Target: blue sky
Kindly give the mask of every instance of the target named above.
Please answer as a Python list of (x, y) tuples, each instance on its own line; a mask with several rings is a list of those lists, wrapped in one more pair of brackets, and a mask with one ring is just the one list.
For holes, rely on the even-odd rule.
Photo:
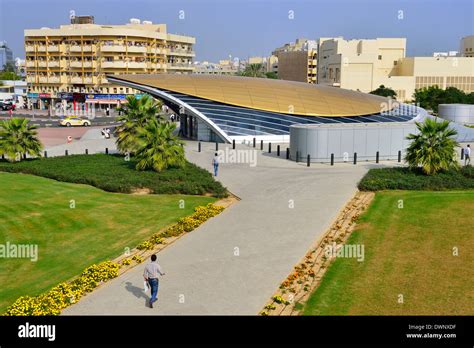
[[(23, 30), (44, 27), (55, 27), (69, 22), (69, 11), (74, 9), (77, 15), (93, 14), (99, 24), (123, 24), (133, 17), (168, 24), (168, 32), (195, 36), (197, 41), (195, 48), (198, 60), (216, 61), (230, 56), (244, 58), (256, 55), (267, 55), (275, 48), (298, 37), (311, 38), (341, 36), (348, 38), (407, 37), (408, 55), (430, 55), (435, 51), (458, 50), (461, 37), (474, 34), (474, 0), (285, 0), (101, 0), (84, 0), (80, 1), (62, 0), (0, 0), (0, 40), (6, 40), (16, 56), (24, 57), (23, 40)], [(184, 11), (184, 19), (179, 18), (180, 11)], [(291, 10), (295, 18), (288, 18)], [(403, 19), (398, 18), (402, 10)]]

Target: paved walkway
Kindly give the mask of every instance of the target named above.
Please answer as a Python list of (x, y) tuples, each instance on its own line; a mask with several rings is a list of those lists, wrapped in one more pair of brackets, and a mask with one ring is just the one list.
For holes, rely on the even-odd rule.
[[(343, 206), (354, 194), (358, 182), (370, 165), (337, 164), (333, 167), (325, 164), (312, 165), (309, 169), (305, 164), (299, 164), (257, 151), (258, 164), (254, 167), (244, 164), (222, 164), (218, 179), (242, 200), (232, 206), (194, 231), (184, 236), (158, 254), (158, 260), (167, 274), (160, 280), (159, 299), (153, 310), (147, 307), (148, 294), (143, 294), (143, 264), (138, 266), (104, 285), (64, 311), (65, 315), (98, 314), (150, 315), (165, 314), (234, 314), (251, 315), (257, 313), (312, 244), (327, 228)], [(197, 143), (187, 142), (187, 159), (209, 170), (214, 152), (214, 144), (203, 143), (203, 152), (197, 153)], [(239, 145), (238, 149), (252, 149), (244, 145)], [(289, 208), (290, 200), (295, 205)]]

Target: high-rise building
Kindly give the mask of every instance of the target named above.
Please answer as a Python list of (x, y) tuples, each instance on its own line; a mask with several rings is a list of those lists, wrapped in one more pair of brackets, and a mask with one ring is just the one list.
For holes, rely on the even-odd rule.
[(279, 79), (312, 83), (316, 83), (317, 69), (317, 54), (318, 44), (316, 40), (311, 40), (300, 38), (295, 41), (284, 45), (275, 49), (271, 54), (278, 58), (277, 71)]
[(142, 21), (131, 18), (130, 23), (123, 25), (96, 25), (92, 16), (72, 17), (70, 25), (63, 25), (55, 29), (46, 28), (25, 30), (26, 71), (28, 86), (28, 96), (36, 107), (46, 108), (51, 104), (62, 100), (84, 102), (110, 106), (119, 104), (127, 95), (137, 93), (132, 89), (108, 83), (106, 76), (125, 73), (132, 74), (163, 73), (191, 73), (194, 68), (193, 63), (195, 38), (167, 33), (166, 24), (154, 24), (149, 21)]
[(391, 88), (397, 93), (397, 99), (401, 101), (411, 101), (416, 89), (436, 85), (441, 88), (454, 87), (469, 93), (474, 91), (474, 58), (452, 56), (420, 57), (406, 57), (406, 38), (381, 38), (365, 40), (345, 40), (341, 38), (321, 38), (319, 45), (318, 76), (318, 83), (347, 89), (356, 90), (367, 93), (376, 89), (381, 85)]
[(7, 42), (5, 41), (0, 41), (0, 70), (4, 69), (5, 64), (9, 63), (14, 64), (13, 55), (12, 50), (7, 46)]

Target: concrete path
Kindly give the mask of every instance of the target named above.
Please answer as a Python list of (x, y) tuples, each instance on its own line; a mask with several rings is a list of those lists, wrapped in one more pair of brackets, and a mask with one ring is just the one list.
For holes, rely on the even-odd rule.
[[(167, 274), (160, 280), (159, 299), (153, 310), (145, 306), (150, 294), (143, 294), (143, 264), (104, 285), (64, 311), (65, 315), (119, 314), (128, 315), (193, 314), (253, 315), (259, 311), (315, 240), (319, 238), (356, 190), (356, 185), (370, 165), (337, 164), (333, 167), (325, 164), (316, 164), (307, 169), (305, 164), (292, 162), (257, 151), (257, 166), (251, 167), (247, 164), (222, 164), (218, 179), (242, 200), (190, 233), (184, 236), (158, 254), (158, 260)], [(203, 143), (203, 152), (197, 153), (197, 143), (187, 142), (187, 159), (209, 170), (214, 152), (214, 144)], [(253, 150), (245, 145), (238, 145), (239, 150)]]

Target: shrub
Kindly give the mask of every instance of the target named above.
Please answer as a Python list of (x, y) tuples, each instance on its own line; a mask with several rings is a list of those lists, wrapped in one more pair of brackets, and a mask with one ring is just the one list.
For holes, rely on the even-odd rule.
[(91, 185), (109, 192), (131, 193), (138, 189), (149, 189), (152, 194), (182, 194), (199, 195), (210, 194), (215, 197), (224, 197), (228, 195), (227, 190), (207, 171), (187, 161), (183, 168), (170, 168), (159, 173), (151, 170), (143, 171), (136, 171), (133, 158), (129, 161), (125, 161), (123, 156), (113, 155), (95, 154), (97, 155), (75, 155), (59, 157), (24, 160), (18, 163), (11, 163), (0, 160), (0, 171), (31, 174), (49, 178), (60, 181)]
[(435, 175), (425, 175), (421, 169), (410, 169), (405, 167), (389, 168), (371, 169), (361, 180), (357, 187), (362, 191), (398, 190), (431, 190), (435, 191), (446, 190), (451, 190), (474, 189), (474, 169), (470, 166), (440, 172)]

